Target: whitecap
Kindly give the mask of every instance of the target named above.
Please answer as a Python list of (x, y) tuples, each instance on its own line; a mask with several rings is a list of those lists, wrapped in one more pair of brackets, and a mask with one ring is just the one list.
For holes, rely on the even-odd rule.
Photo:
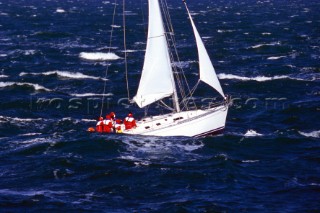
[(259, 162), (259, 160), (242, 160), (243, 163), (254, 163)]
[(172, 62), (172, 65), (178, 67), (182, 69), (187, 68), (190, 66), (190, 63), (194, 63), (197, 61), (181, 61), (177, 62)]
[(82, 97), (99, 96), (113, 96), (113, 94), (111, 93), (102, 94), (90, 93), (85, 93), (83, 94), (70, 94), (71, 96)]
[(22, 196), (33, 197), (37, 195), (42, 195), (50, 197), (50, 196), (59, 195), (67, 195), (65, 194), (70, 193), (72, 192), (60, 191), (43, 190), (35, 191), (37, 190), (21, 191), (17, 191), (9, 189), (0, 189), (0, 194), (3, 195), (9, 195)]
[(219, 33), (223, 33), (234, 32), (236, 30), (222, 30), (218, 29), (217, 32)]
[(58, 8), (56, 10), (57, 13), (65, 13), (66, 11), (64, 9)]
[(23, 122), (27, 122), (40, 121), (44, 119), (40, 118), (22, 118), (12, 117), (0, 116), (0, 120), (7, 121), (12, 121)]
[(247, 130), (247, 132), (243, 135), (246, 137), (252, 137), (263, 136), (263, 135), (259, 133), (252, 129), (251, 129)]
[(22, 72), (18, 75), (20, 76), (31, 75), (58, 75), (59, 77), (75, 79), (86, 79), (105, 80), (109, 80), (107, 79), (86, 75), (83, 74), (79, 72), (75, 72), (61, 71), (47, 71), (49, 72), (35, 73), (30, 73)]
[(19, 136), (31, 136), (40, 135), (43, 133), (28, 133), (24, 134), (20, 134)]
[(292, 79), (288, 76), (283, 75), (279, 76), (269, 77), (264, 76), (250, 77), (237, 76), (237, 75), (221, 73), (222, 74), (218, 74), (219, 79), (233, 79), (245, 81), (256, 81), (260, 82), (273, 80), (284, 79)]
[(282, 58), (286, 58), (286, 56), (271, 56), (273, 57), (268, 57), (267, 60), (277, 60)]
[(267, 32), (263, 32), (262, 35), (271, 35), (271, 33)]
[(16, 85), (21, 86), (28, 86), (32, 87), (36, 90), (38, 90), (51, 91), (51, 90), (44, 87), (38, 84), (27, 83), (23, 82), (24, 83), (18, 82), (0, 82), (0, 88), (8, 87)]
[(121, 58), (114, 53), (105, 53), (99, 52), (91, 53), (85, 52), (81, 52), (79, 56), (81, 58), (89, 60), (116, 60)]
[(280, 42), (272, 42), (274, 43), (264, 44), (259, 44), (249, 47), (250, 48), (255, 49), (266, 46), (273, 46), (280, 45)]
[(9, 55), (5, 54), (0, 54), (0, 57), (7, 57)]
[(118, 47), (114, 47), (110, 46), (112, 47), (106, 46), (104, 46), (96, 49), (99, 51), (104, 50), (115, 49), (113, 50), (118, 49)]
[(128, 50), (124, 50), (120, 52), (125, 52), (129, 53), (138, 52), (138, 50), (134, 50), (126, 49)]
[(112, 28), (120, 28), (122, 26), (116, 25), (111, 25)]
[(10, 76), (4, 75), (0, 75), (0, 78), (6, 78)]
[(320, 186), (320, 183), (310, 183), (311, 186)]
[(82, 122), (86, 122), (91, 123), (92, 122), (96, 122), (96, 120), (94, 119), (81, 119)]
[(36, 50), (25, 50), (23, 54), (27, 56), (30, 55), (34, 55), (36, 52)]
[(319, 138), (320, 138), (320, 130), (316, 131), (313, 131), (308, 133), (306, 132), (299, 131), (300, 134), (306, 137)]

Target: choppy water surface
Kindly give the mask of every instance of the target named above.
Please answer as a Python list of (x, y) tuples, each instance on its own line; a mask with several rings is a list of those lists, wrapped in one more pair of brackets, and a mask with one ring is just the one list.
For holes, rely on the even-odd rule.
[[(188, 1), (191, 12), (211, 56), (225, 93), (231, 95), (234, 103), (229, 112), (225, 132), (215, 137), (199, 138), (165, 138), (112, 135), (93, 135), (85, 132), (87, 127), (95, 125), (95, 119), (100, 113), (104, 81), (107, 81), (104, 113), (115, 111), (120, 118), (125, 116), (128, 111), (133, 111), (138, 119), (144, 112), (127, 103), (124, 69), (124, 54), (122, 30), (122, 4), (118, 5), (110, 54), (109, 41), (114, 6), (113, 1), (57, 0), (18, 0), (14, 1), (0, 0), (0, 171), (0, 210), (4, 212), (39, 211), (114, 212), (320, 212), (320, 131), (319, 127), (320, 83), (320, 4), (318, 0), (268, 1), (210, 1)], [(142, 66), (145, 47), (147, 10), (146, 1), (131, 1), (126, 4), (127, 24), (127, 47), (130, 90), (131, 96), (135, 95)], [(197, 81), (197, 59), (194, 40), (184, 6), (180, 1), (170, 1), (169, 5), (181, 61), (177, 66), (182, 67), (191, 83)], [(199, 91), (197, 98), (207, 104), (204, 98), (211, 95), (210, 90), (205, 88)], [(108, 66), (108, 74), (105, 80), (105, 72)]]

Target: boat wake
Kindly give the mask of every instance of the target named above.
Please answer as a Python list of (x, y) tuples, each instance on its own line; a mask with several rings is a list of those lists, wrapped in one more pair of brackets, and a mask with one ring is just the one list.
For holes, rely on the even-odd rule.
[(204, 145), (202, 141), (197, 140), (193, 139), (184, 139), (180, 137), (159, 137), (133, 136), (135, 137), (129, 136), (131, 137), (122, 138), (122, 142), (126, 145), (126, 150), (121, 154), (120, 158), (132, 161), (137, 165), (149, 165), (153, 163), (166, 162), (182, 162), (195, 160), (199, 158), (199, 157), (194, 151), (201, 149)]

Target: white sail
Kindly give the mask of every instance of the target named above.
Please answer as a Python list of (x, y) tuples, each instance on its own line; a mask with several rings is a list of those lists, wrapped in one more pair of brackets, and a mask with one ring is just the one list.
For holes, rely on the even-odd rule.
[(175, 87), (172, 70), (165, 33), (161, 12), (158, 0), (149, 0), (149, 15), (148, 36), (147, 45), (143, 69), (140, 81), (138, 90), (136, 95), (133, 99), (137, 104), (141, 108), (150, 104), (156, 101), (172, 95), (175, 89)]
[(200, 36), (194, 23), (188, 8), (187, 9), (188, 13), (192, 26), (196, 40), (198, 52), (199, 60), (199, 64), (200, 80), (201, 80), (209, 85), (219, 92), (223, 97), (225, 97), (224, 93), (222, 89), (219, 81), (217, 77), (216, 73), (209, 56), (202, 40)]

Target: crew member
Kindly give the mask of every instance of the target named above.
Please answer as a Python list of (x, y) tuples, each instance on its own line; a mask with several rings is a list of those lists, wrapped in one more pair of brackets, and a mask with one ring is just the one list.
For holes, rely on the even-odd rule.
[(112, 112), (108, 115), (112, 118), (111, 119), (113, 125), (113, 129), (116, 133), (120, 133), (122, 132), (121, 128), (122, 120), (120, 119), (116, 119), (116, 114), (113, 112)]
[(108, 133), (113, 132), (113, 126), (111, 117), (108, 115), (107, 115), (105, 120), (103, 120), (103, 132)]
[(100, 133), (104, 132), (103, 131), (103, 125), (104, 127), (103, 121), (103, 117), (99, 117), (99, 120), (96, 125), (96, 131)]
[(132, 113), (130, 112), (127, 117), (126, 117), (124, 121), (125, 129), (127, 130), (137, 127), (136, 122), (134, 118)]

